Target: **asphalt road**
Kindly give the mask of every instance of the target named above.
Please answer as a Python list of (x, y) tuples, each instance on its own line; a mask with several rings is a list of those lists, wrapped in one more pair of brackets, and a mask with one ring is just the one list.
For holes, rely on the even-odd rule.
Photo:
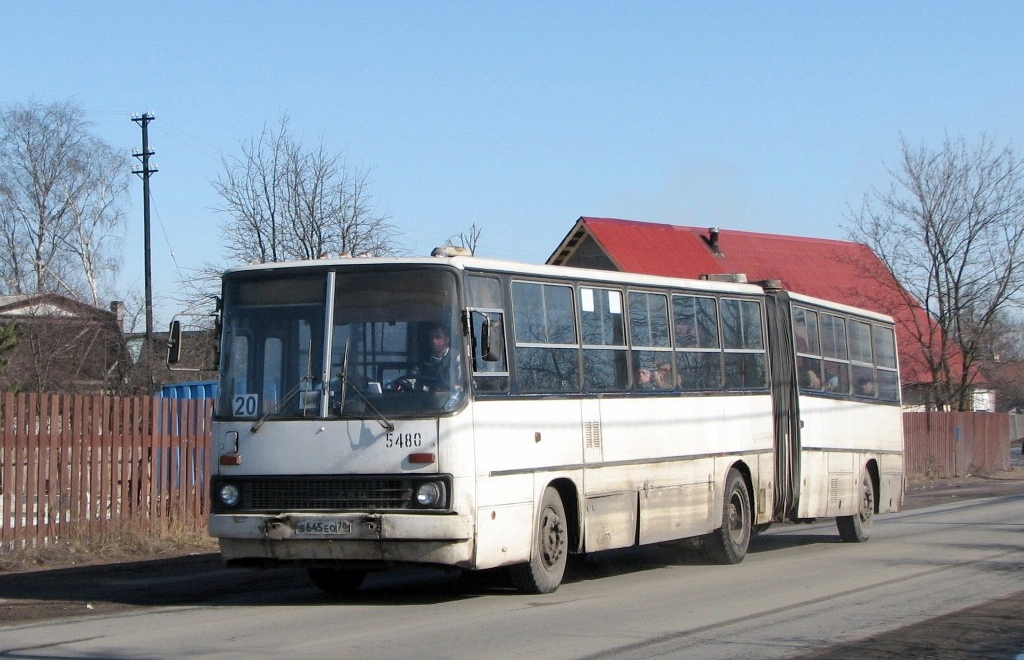
[[(783, 526), (755, 539), (749, 559), (736, 567), (712, 567), (670, 545), (599, 554), (573, 567), (563, 588), (550, 596), (528, 597), (509, 592), (500, 573), (463, 577), (438, 571), (418, 570), (371, 576), (355, 604), (336, 603), (313, 589), (301, 570), (256, 571), (223, 569), (216, 554), (0, 575), (0, 658), (138, 657), (474, 657), (601, 658), (619, 660), (644, 657), (957, 658), (1012, 658), (1024, 650), (1024, 585), (1016, 589), (1024, 546), (1017, 539), (1024, 528), (1024, 481), (1015, 473), (996, 479), (962, 479), (914, 484), (907, 496), (908, 513), (879, 517), (873, 541), (862, 545), (836, 544), (834, 525)], [(842, 579), (843, 589), (823, 589), (824, 582)], [(895, 566), (910, 570), (909, 577), (896, 577)], [(557, 631), (576, 630), (580, 639)]]

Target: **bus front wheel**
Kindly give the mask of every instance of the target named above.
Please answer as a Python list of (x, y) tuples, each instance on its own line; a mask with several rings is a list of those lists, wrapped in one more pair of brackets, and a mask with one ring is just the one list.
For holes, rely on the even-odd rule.
[(562, 581), (568, 557), (568, 530), (563, 502), (558, 492), (552, 486), (545, 489), (541, 503), (530, 561), (510, 567), (511, 579), (514, 587), (523, 592), (534, 594), (549, 593), (555, 591)]
[(869, 539), (872, 527), (875, 502), (874, 484), (869, 471), (863, 470), (861, 478), (858, 499), (858, 512), (851, 516), (841, 516), (836, 518), (837, 526), (841, 540), (845, 542), (863, 542)]
[(752, 522), (749, 492), (746, 482), (738, 470), (730, 469), (723, 495), (722, 525), (704, 538), (704, 549), (707, 556), (712, 562), (719, 564), (739, 564), (745, 556), (751, 536)]

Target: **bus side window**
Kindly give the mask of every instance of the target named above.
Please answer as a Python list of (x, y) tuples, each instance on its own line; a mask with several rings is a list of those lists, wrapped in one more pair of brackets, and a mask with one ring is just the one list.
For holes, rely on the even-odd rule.
[(500, 280), (496, 277), (479, 274), (471, 274), (466, 277), (467, 300), (469, 308), (472, 375), (474, 387), (478, 392), (494, 393), (509, 392), (509, 377), (506, 348), (505, 322)]
[(797, 353), (797, 372), (798, 384), (801, 390), (809, 390), (820, 391), (826, 388), (826, 381), (823, 377), (818, 327), (818, 316), (816, 312), (803, 308), (795, 307), (793, 311), (793, 327), (795, 348)]
[(472, 357), (473, 380), (476, 390), (482, 392), (508, 392), (509, 378), (505, 349), (503, 312), (488, 310), (489, 311), (472, 310), (470, 313), (471, 327)]
[(579, 346), (576, 329), (572, 286), (524, 281), (512, 281), (511, 286), (515, 343), (515, 377), (517, 389), (525, 393), (562, 393), (579, 391)]
[(673, 332), (675, 339), (676, 359), (679, 387), (684, 391), (705, 391), (721, 389), (723, 384), (722, 369), (722, 354), (719, 333), (719, 318), (715, 299), (710, 297), (683, 295), (672, 295)]
[(821, 336), (822, 352), (825, 359), (825, 380), (826, 390), (839, 394), (848, 394), (850, 390), (849, 362), (846, 338), (846, 322), (844, 318), (829, 314), (821, 313)]
[(725, 387), (729, 389), (745, 389), (764, 388), (767, 384), (767, 371), (762, 329), (761, 305), (755, 301), (722, 298), (721, 305), (725, 374)]
[(618, 290), (581, 287), (578, 296), (581, 323), (584, 388), (588, 391), (615, 391), (625, 389), (628, 385), (628, 370), (622, 299), (622, 293)]
[(673, 390), (676, 386), (676, 380), (672, 374), (672, 359), (667, 298), (664, 294), (632, 291), (629, 294), (629, 320), (633, 367), (634, 371), (633, 388), (640, 390)]
[(899, 401), (899, 382), (897, 368), (894, 331), (890, 328), (878, 326), (873, 326), (873, 341), (877, 371), (878, 387), (878, 394), (880, 399), (888, 401)]
[(855, 396), (877, 398), (875, 375), (872, 354), (871, 329), (867, 322), (851, 320), (848, 327), (849, 333), (849, 344), (851, 363), (851, 373)]

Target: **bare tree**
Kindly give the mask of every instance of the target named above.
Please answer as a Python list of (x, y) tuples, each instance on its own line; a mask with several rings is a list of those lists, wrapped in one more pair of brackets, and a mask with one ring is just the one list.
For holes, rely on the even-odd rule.
[(985, 358), (993, 326), (1003, 313), (1021, 305), (1024, 288), (1024, 163), (1009, 147), (997, 148), (992, 139), (983, 135), (977, 147), (968, 147), (962, 139), (946, 140), (939, 151), (913, 147), (901, 137), (902, 162), (899, 170), (891, 171), (893, 181), (888, 191), (871, 190), (866, 196), (860, 210), (849, 213), (851, 237), (870, 246), (898, 280), (900, 294), (908, 308), (922, 307), (927, 312), (908, 324), (932, 378), (926, 403), (961, 410), (968, 409), (978, 360)]
[(287, 116), (281, 118), (276, 130), (265, 128), (259, 137), (241, 144), (242, 156), (224, 160), (224, 172), (212, 183), (224, 202), (219, 209), (230, 217), (221, 227), (228, 255), (233, 261), (262, 263), (301, 259), (314, 259), (324, 255), (357, 254), (386, 255), (398, 252), (397, 231), (387, 216), (375, 213), (370, 204), (368, 173), (348, 167), (341, 155), (329, 152), (323, 142), (310, 149), (290, 135)]
[(99, 306), (103, 287), (113, 278), (118, 266), (118, 236), (124, 223), (127, 200), (129, 165), (126, 158), (90, 132), (80, 107), (70, 102), (44, 104), (33, 102), (24, 105), (16, 104), (0, 112), (0, 276), (8, 293), (55, 292)]
[(995, 318), (984, 338), (984, 359), (998, 361), (1024, 361), (1024, 320), (1018, 315), (1014, 317), (1001, 312)]
[(482, 228), (478, 227), (474, 222), (469, 228), (456, 235), (450, 236), (446, 243), (447, 245), (466, 248), (474, 255), (477, 253), (477, 249), (482, 232)]

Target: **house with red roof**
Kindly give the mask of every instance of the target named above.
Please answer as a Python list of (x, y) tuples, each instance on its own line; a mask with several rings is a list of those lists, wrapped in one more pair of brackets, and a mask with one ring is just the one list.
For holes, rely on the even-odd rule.
[(882, 262), (867, 245), (855, 242), (662, 224), (606, 218), (581, 217), (546, 262), (551, 264), (696, 279), (711, 275), (743, 274), (748, 281), (779, 280), (787, 290), (891, 315), (896, 321), (905, 404), (915, 405), (926, 401), (922, 394), (933, 380), (926, 353), (929, 347), (938, 346), (941, 335), (924, 310), (898, 283)]

